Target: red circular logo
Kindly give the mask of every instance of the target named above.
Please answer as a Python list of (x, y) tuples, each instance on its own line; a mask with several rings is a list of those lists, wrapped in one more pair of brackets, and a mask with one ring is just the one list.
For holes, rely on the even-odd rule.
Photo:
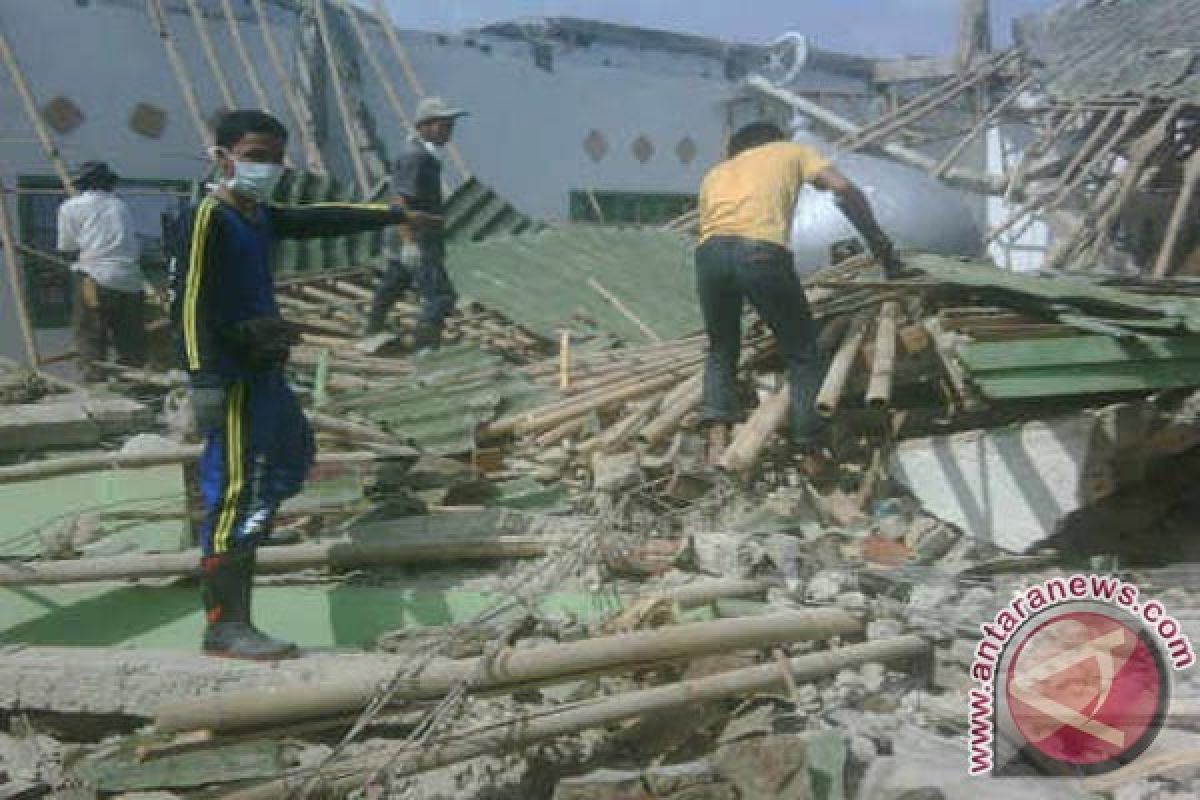
[(1021, 643), (1009, 662), (1004, 687), (1010, 714), (1027, 747), (1040, 757), (1088, 773), (1109, 771), (1129, 762), (1147, 748), (1159, 731), (1169, 697), (1168, 675), (1158, 647), (1140, 627), (1105, 612), (1073, 611), (1058, 615), (1037, 626)]

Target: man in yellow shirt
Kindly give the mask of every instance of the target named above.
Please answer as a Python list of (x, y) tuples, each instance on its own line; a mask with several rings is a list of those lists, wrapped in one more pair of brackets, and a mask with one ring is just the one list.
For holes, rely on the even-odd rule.
[(741, 129), (730, 140), (727, 159), (710, 171), (703, 182), (699, 198), (700, 244), (695, 254), (698, 292), (709, 343), (704, 383), (703, 418), (709, 429), (709, 460), (718, 462), (727, 443), (730, 425), (743, 417), (735, 377), (740, 354), (742, 302), (747, 298), (774, 335), (778, 349), (787, 364), (791, 389), (790, 430), (793, 444), (805, 454), (815, 455), (821, 425), (813, 404), (823, 376), (816, 350), (816, 332), (801, 282), (794, 271), (789, 242), (794, 209), (799, 190), (804, 183), (835, 193), (837, 205), (860, 233), (890, 279), (899, 269), (890, 240), (879, 226), (863, 193), (814, 149), (787, 141), (782, 129), (772, 124), (758, 121)]

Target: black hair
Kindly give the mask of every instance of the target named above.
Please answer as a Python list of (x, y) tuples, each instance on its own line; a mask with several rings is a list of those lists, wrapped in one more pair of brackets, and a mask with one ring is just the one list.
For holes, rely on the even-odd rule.
[(119, 179), (118, 175), (103, 161), (87, 161), (80, 165), (73, 177), (73, 182), (78, 190), (84, 191), (98, 189), (105, 191), (111, 191), (116, 185)]
[(728, 157), (734, 157), (749, 149), (773, 142), (784, 140), (787, 136), (780, 127), (774, 123), (758, 121), (747, 125), (738, 130), (729, 140), (728, 149)]
[(286, 143), (288, 136), (285, 126), (273, 116), (265, 112), (257, 110), (234, 110), (223, 113), (217, 121), (215, 128), (215, 138), (217, 147), (228, 148), (232, 147), (248, 134), (266, 134), (274, 136)]

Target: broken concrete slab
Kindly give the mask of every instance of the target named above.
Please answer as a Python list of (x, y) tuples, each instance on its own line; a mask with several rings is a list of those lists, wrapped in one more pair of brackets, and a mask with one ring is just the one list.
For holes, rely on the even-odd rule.
[(1024, 552), (1057, 533), (1066, 515), (1114, 493), (1121, 486), (1144, 479), (1151, 463), (1200, 445), (1200, 426), (1195, 425), (1200, 398), (1192, 394), (1175, 411), (1162, 411), (1147, 401), (1121, 404), (1007, 427), (909, 440), (899, 444), (891, 458), (890, 473), (916, 495), (926, 511), (963, 530), (969, 536), (1012, 552)]
[(0, 451), (32, 451), (97, 445), (104, 436), (124, 434), (147, 426), (153, 421), (153, 414), (140, 403), (120, 396), (86, 397), (76, 402), (64, 402), (25, 404), (4, 406), (3, 418), (0, 422)]
[(566, 778), (558, 783), (553, 796), (553, 800), (653, 800), (653, 796), (643, 786), (641, 772), (622, 770), (600, 769), (584, 775)]
[(710, 757), (719, 774), (736, 786), (743, 800), (807, 800), (811, 796), (807, 766), (808, 736), (799, 734), (776, 734), (742, 739), (722, 746)]
[(119, 650), (110, 648), (54, 647), (14, 647), (0, 650), (0, 709), (7, 711), (45, 711), (63, 713), (109, 714), (151, 718), (155, 710), (167, 702), (229, 691), (267, 687), (279, 684), (316, 686), (352, 674), (377, 674), (382, 681), (396, 669), (395, 655), (320, 653), (296, 660), (273, 663), (260, 663), (208, 657), (193, 652), (172, 650)]

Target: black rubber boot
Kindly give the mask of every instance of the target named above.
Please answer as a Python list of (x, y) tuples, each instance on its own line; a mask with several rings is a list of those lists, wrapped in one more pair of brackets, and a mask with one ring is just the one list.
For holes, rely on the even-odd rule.
[(374, 305), (368, 315), (367, 319), (363, 332), (363, 337), (371, 336), (380, 333), (384, 331), (388, 312), (388, 308), (385, 306)]
[(255, 557), (254, 550), (241, 550), (208, 557), (202, 560), (202, 594), (208, 622), (203, 639), (203, 652), (212, 655), (252, 660), (277, 660), (298, 655), (295, 644), (274, 639), (263, 634), (253, 627), (250, 620), (250, 605)]
[(442, 336), (442, 327), (425, 324), (418, 324), (414, 332), (414, 347), (417, 352), (426, 351), (433, 351), (440, 348)]

